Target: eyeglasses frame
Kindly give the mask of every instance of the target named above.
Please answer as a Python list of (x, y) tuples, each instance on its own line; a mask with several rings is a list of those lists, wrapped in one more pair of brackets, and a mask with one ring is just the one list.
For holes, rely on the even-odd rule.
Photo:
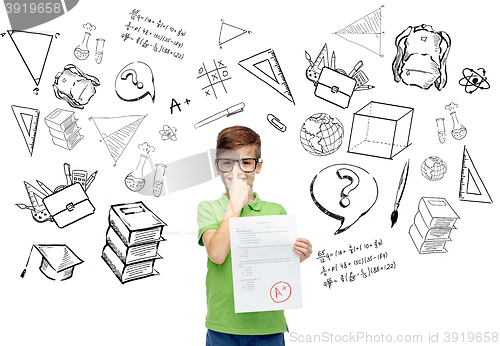
[[(242, 172), (247, 173), (251, 173), (255, 172), (258, 166), (258, 163), (262, 162), (262, 158), (243, 158), (236, 160), (237, 159), (225, 158), (217, 158), (216, 160), (215, 158), (216, 165), (218, 170), (223, 173), (230, 173), (234, 168), (234, 164), (238, 161), (238, 165)], [(241, 161), (243, 160), (254, 160), (255, 162), (255, 168), (251, 171), (245, 171), (241, 166)], [(227, 171), (222, 171), (219, 166), (219, 161), (221, 160), (229, 160), (233, 162), (231, 170)]]

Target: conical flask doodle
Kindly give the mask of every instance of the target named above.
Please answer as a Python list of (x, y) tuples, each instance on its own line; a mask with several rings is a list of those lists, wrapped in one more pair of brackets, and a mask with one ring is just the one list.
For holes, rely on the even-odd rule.
[(74, 50), (74, 54), (77, 59), (81, 60), (85, 60), (89, 57), (90, 53), (88, 47), (88, 41), (90, 37), (90, 33), (89, 32), (85, 32), (84, 37), (81, 44), (77, 46)]
[(148, 158), (146, 155), (142, 154), (141, 153), (139, 162), (135, 170), (127, 175), (125, 179), (125, 183), (128, 189), (135, 192), (139, 191), (144, 187), (145, 183), (144, 175), (143, 172), (144, 166)]

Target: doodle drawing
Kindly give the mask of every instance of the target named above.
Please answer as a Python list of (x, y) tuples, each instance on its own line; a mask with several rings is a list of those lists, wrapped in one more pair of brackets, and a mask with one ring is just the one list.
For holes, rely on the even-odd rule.
[[(15, 204), (21, 209), (25, 209), (31, 211), (32, 217), (36, 222), (54, 221), (43, 202), (43, 198), (47, 196), (51, 191), (46, 192), (42, 192), (38, 190), (26, 181), (24, 183), (26, 191), (30, 200), (31, 206), (21, 203)], [(39, 182), (37, 183), (40, 185), (43, 183)]]
[(239, 65), (259, 79), (271, 87), (295, 105), (294, 100), (281, 68), (279, 64), (275, 53), (272, 49), (268, 49), (240, 61)]
[(476, 70), (469, 68), (465, 68), (462, 72), (463, 78), (460, 79), (459, 82), (460, 85), (465, 87), (465, 91), (470, 94), (474, 92), (479, 89), (482, 90), (490, 89), (490, 85), (486, 77), (486, 72), (484, 68), (479, 68)]
[(24, 31), (8, 30), (9, 35), (24, 63), (37, 87), (38, 87), (41, 79), (46, 62), (50, 49), (53, 37), (53, 35), (42, 33)]
[(11, 107), (23, 136), (27, 147), (31, 157), (32, 156), (34, 147), (35, 139), (36, 138), (38, 122), (40, 113), (38, 109), (34, 109), (26, 107), (12, 105)]
[(117, 96), (122, 100), (128, 102), (142, 100), (145, 96), (149, 95), (154, 103), (155, 99), (155, 88), (153, 72), (150, 67), (146, 63), (139, 61), (128, 64), (120, 70), (115, 79), (115, 89)]
[(102, 61), (103, 57), (103, 53), (104, 49), (105, 39), (101, 38), (97, 38), (96, 41), (95, 60), (97, 64), (100, 64)]
[(244, 110), (245, 104), (241, 102), (241, 103), (234, 105), (223, 110), (200, 121), (194, 125), (195, 130), (196, 129), (208, 124), (214, 121), (224, 117), (228, 117), (234, 114), (242, 112)]
[(29, 255), (25, 268), (21, 274), (21, 278), (24, 278), (26, 273), (30, 258), (31, 258), (33, 247), (39, 252), (42, 257), (42, 261), (39, 269), (48, 279), (56, 281), (61, 281), (69, 279), (72, 277), (75, 266), (84, 262), (66, 245), (62, 244), (37, 244), (32, 246)]
[(459, 193), (459, 199), (462, 201), (489, 203), (493, 202), (474, 164), (466, 147), (464, 146), (461, 175)]
[(94, 123), (100, 134), (102, 139), (106, 145), (110, 154), (114, 161), (115, 165), (139, 127), (146, 115), (127, 115), (129, 116), (111, 117), (92, 117), (90, 118)]
[(272, 114), (268, 114), (267, 117), (268, 122), (274, 127), (280, 131), (283, 132), (285, 132), (287, 127), (286, 126), (286, 125), (281, 122), (277, 117)]
[(446, 133), (444, 121), (444, 118), (437, 118), (436, 121), (438, 135), (438, 139), (441, 144), (442, 144), (445, 142), (446, 138)]
[(211, 96), (210, 91), (212, 91), (215, 98), (217, 99), (217, 95), (216, 91), (215, 86), (222, 86), (226, 94), (227, 92), (226, 87), (224, 82), (228, 81), (230, 79), (229, 74), (227, 70), (227, 66), (220, 60), (217, 61), (213, 60), (215, 68), (212, 70), (208, 71), (204, 63), (202, 65), (199, 69), (197, 78), (201, 78), (206, 77), (208, 80), (208, 85), (207, 85), (201, 89), (205, 92), (205, 96)]
[(88, 42), (91, 35), (91, 31), (95, 30), (96, 28), (95, 26), (89, 23), (83, 25), (83, 28), (87, 31), (85, 31), (83, 40), (82, 41), (74, 50), (74, 55), (77, 59), (81, 60), (85, 60), (89, 57), (90, 53), (90, 52), (88, 48)]
[(455, 229), (455, 224), (459, 217), (445, 198), (437, 197), (422, 197), (419, 202), (418, 209), (413, 222), (409, 229), (409, 234), (415, 246), (420, 254), (439, 253), (445, 253), (448, 251), (445, 248), (447, 242), (452, 240), (449, 237), (452, 230)]
[(313, 115), (306, 119), (301, 128), (300, 133), (300, 137), (301, 143), (304, 149), (311, 154), (317, 156), (323, 156), (331, 154), (337, 151), (340, 147), (342, 143), (344, 135), (344, 129), (342, 123), (336, 118), (324, 113), (319, 113)]
[(224, 22), (224, 20), (222, 20), (219, 37), (219, 45), (222, 49), (222, 45), (246, 33), (251, 33), (251, 31), (248, 31), (235, 26)]
[(102, 252), (102, 258), (110, 268), (122, 284), (136, 280), (159, 274), (154, 268), (155, 260), (163, 258), (158, 253), (159, 243), (164, 240), (162, 233), (166, 224), (157, 216), (142, 202), (112, 205), (109, 212), (109, 223), (107, 231), (106, 242)]
[(168, 125), (164, 125), (162, 129), (162, 130), (159, 131), (160, 136), (161, 134), (161, 139), (164, 141), (168, 140), (177, 141), (177, 139), (176, 134), (177, 130), (175, 127), (171, 127)]
[(370, 156), (391, 159), (400, 152), (410, 145), (409, 140), (412, 122), (413, 112), (413, 108), (376, 102), (372, 101), (364, 107), (354, 114), (348, 150), (348, 152), (353, 153)]
[(458, 108), (458, 104), (451, 102), (451, 103), (445, 106), (445, 109), (449, 111), (452, 118), (453, 124), (453, 128), (451, 132), (453, 138), (457, 140), (460, 140), (464, 138), (467, 134), (467, 130), (459, 121), (457, 117), (456, 110)]
[(50, 135), (51, 133), (53, 143), (58, 146), (70, 150), (71, 150), (85, 137), (80, 134), (80, 129), (77, 124), (77, 120), (73, 111), (69, 111), (57, 108), (46, 117), (45, 118), (45, 122), (49, 129)]
[(398, 209), (400, 205), (401, 201), (406, 185), (408, 177), (409, 169), (409, 159), (405, 164), (402, 172), (398, 186), (394, 208), (390, 218), (391, 220), (391, 229), (397, 221), (398, 219)]
[(397, 83), (401, 81), (407, 85), (416, 86), (423, 89), (429, 89), (433, 84), (438, 91), (443, 89), (447, 82), (447, 78), (446, 65), (451, 44), (451, 40), (447, 33), (443, 31), (436, 32), (430, 25), (423, 24), (415, 27), (410, 26), (396, 37), (395, 44), (397, 48), (397, 53), (392, 66), (394, 79)]
[(64, 100), (73, 108), (83, 109), (85, 105), (89, 102), (96, 92), (95, 87), (100, 85), (99, 80), (93, 76), (85, 73), (76, 66), (72, 64), (69, 64), (64, 67), (63, 71), (56, 74), (53, 87), (56, 98)]
[(314, 177), (310, 185), (310, 191), (311, 197), (315, 205), (326, 215), (341, 222), (336, 230), (335, 235), (342, 233), (348, 229), (372, 208), (376, 201), (378, 196), (378, 188), (376, 180), (364, 169), (353, 165), (345, 164), (334, 164), (323, 169)]
[(378, 56), (383, 57), (381, 46), (381, 39), (383, 32), (381, 28), (382, 18), (381, 10), (383, 6), (357, 20), (339, 31), (335, 32), (336, 35), (350, 42), (358, 45), (378, 55)]
[(125, 184), (129, 190), (136, 192), (142, 190), (145, 185), (144, 172), (144, 167), (146, 163), (149, 159), (149, 154), (155, 151), (155, 147), (151, 146), (146, 142), (144, 142), (137, 147), (141, 150), (140, 158), (135, 170), (128, 174), (125, 179)]
[(430, 181), (434, 181), (441, 180), (444, 176), (447, 171), (447, 165), (442, 159), (437, 156), (430, 156), (423, 161), (421, 165), (421, 173), (426, 179)]

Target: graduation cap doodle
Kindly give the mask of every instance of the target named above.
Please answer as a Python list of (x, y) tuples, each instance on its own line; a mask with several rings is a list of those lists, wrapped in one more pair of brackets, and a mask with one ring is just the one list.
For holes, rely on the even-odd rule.
[(49, 244), (51, 245), (34, 244), (31, 248), (30, 253), (25, 268), (21, 274), (21, 278), (24, 278), (33, 248), (36, 248), (42, 256), (42, 261), (39, 269), (49, 279), (57, 281), (62, 281), (71, 278), (73, 274), (74, 267), (79, 264), (84, 263), (68, 246), (60, 244)]

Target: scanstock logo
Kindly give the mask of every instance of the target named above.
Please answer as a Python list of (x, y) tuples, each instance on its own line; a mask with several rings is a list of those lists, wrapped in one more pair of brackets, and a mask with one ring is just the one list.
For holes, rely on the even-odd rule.
[(72, 9), (78, 4), (79, 0), (47, 0), (43, 1), (37, 0), (30, 0), (26, 1), (18, 0), (4, 0), (5, 7), (10, 23), (12, 30), (26, 30), (48, 22), (63, 15)]

